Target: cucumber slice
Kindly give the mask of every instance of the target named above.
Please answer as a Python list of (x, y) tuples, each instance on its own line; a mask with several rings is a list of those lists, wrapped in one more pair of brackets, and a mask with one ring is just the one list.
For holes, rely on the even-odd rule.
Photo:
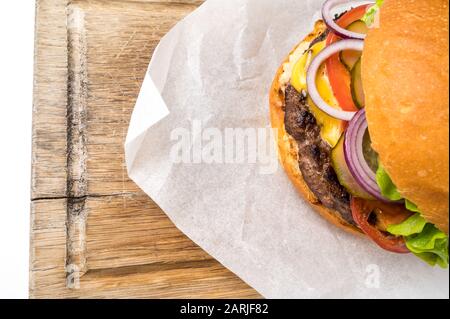
[(363, 140), (363, 154), (366, 161), (371, 170), (376, 174), (377, 170), (378, 170), (379, 164), (378, 158), (379, 158), (378, 154), (372, 147), (372, 143), (370, 135), (369, 130), (367, 130), (364, 135)]
[[(356, 63), (361, 57), (362, 53), (359, 51), (353, 51), (350, 50), (346, 51), (342, 51), (340, 54), (340, 59), (342, 63), (346, 66), (349, 71), (351, 71), (354, 67)], [(366, 23), (360, 20), (358, 20), (349, 25), (348, 29), (347, 30), (358, 33), (367, 34), (368, 30)]]
[(344, 149), (345, 134), (344, 133), (336, 146), (332, 151), (331, 157), (332, 161), (332, 165), (335, 171), (339, 181), (341, 185), (345, 187), (350, 194), (356, 197), (365, 199), (369, 200), (373, 200), (373, 197), (364, 190), (356, 181), (350, 171), (345, 160)]
[(359, 59), (351, 71), (351, 90), (353, 99), (355, 103), (360, 109), (364, 108), (365, 104), (365, 98), (361, 76), (361, 59)]
[(360, 20), (358, 20), (354, 22), (347, 27), (347, 30), (358, 33), (367, 34), (367, 33), (369, 29), (367, 25), (364, 21)]
[(341, 61), (350, 72), (354, 67), (358, 60), (361, 58), (362, 54), (360, 51), (346, 50), (348, 51), (341, 51), (340, 54), (340, 59)]

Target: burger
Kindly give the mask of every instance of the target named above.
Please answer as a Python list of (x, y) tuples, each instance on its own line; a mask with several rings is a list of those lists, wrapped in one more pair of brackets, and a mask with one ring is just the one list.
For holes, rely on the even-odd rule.
[[(344, 230), (367, 237), (380, 247), (392, 253), (413, 254), (432, 266), (448, 267), (449, 195), (449, 57), (448, 0), (383, 0), (361, 5), (355, 1), (327, 0), (322, 7), (323, 20), (317, 21), (312, 32), (294, 48), (277, 72), (270, 91), (270, 114), (272, 127), (278, 130), (277, 141), (280, 160), (289, 178), (297, 189), (323, 217)], [(343, 5), (347, 5), (343, 12), (335, 12)]]

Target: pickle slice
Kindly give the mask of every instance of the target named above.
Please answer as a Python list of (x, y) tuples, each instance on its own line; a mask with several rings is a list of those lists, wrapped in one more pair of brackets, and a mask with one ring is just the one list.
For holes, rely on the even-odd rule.
[(377, 171), (379, 166), (378, 158), (378, 154), (377, 153), (372, 147), (372, 143), (370, 135), (369, 130), (366, 130), (366, 131), (363, 138), (363, 145), (362, 143), (363, 148), (363, 152), (364, 158), (371, 170), (376, 174)]
[(362, 54), (360, 51), (346, 50), (348, 51), (342, 51), (340, 54), (340, 59), (341, 61), (350, 72), (354, 67), (358, 60), (361, 58)]
[(360, 20), (358, 20), (354, 22), (347, 27), (347, 30), (354, 32), (363, 34), (367, 34), (367, 33), (369, 29), (367, 25), (364, 21)]
[(351, 71), (351, 90), (353, 99), (357, 107), (361, 109), (365, 107), (365, 97), (364, 93), (362, 80), (361, 75), (361, 59), (359, 59)]
[(345, 135), (344, 133), (336, 146), (332, 151), (331, 160), (332, 158), (332, 165), (335, 171), (339, 181), (341, 185), (345, 187), (348, 192), (352, 195), (356, 197), (371, 200), (374, 198), (364, 190), (357, 182), (354, 178), (349, 169), (345, 159), (344, 150)]
[[(341, 62), (345, 65), (348, 70), (351, 71), (354, 67), (358, 60), (361, 58), (362, 52), (358, 51), (348, 50), (340, 52), (340, 58)], [(347, 30), (358, 33), (367, 34), (368, 30), (366, 23), (360, 20), (358, 20), (349, 25), (348, 29)]]

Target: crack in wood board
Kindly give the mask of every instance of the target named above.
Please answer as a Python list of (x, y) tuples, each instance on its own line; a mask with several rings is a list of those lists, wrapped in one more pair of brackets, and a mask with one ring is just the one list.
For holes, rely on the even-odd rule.
[(121, 193), (101, 194), (89, 194), (79, 197), (62, 196), (48, 197), (38, 197), (31, 199), (31, 202), (33, 202), (51, 200), (59, 200), (63, 199), (68, 200), (77, 200), (84, 199), (86, 200), (90, 198), (103, 198), (114, 197), (133, 196), (137, 196), (141, 194), (134, 192), (119, 192)]
[(115, 276), (123, 276), (142, 273), (147, 273), (155, 271), (164, 271), (186, 269), (203, 269), (217, 266), (217, 261), (211, 257), (202, 260), (194, 261), (188, 261), (172, 263), (157, 263), (138, 265), (127, 266), (112, 268), (102, 268), (89, 270), (85, 275), (89, 275), (91, 277), (98, 277), (96, 278)]
[(73, 287), (72, 280), (74, 273), (80, 277), (87, 272), (86, 251), (86, 225), (88, 212), (85, 204), (87, 196), (87, 153), (86, 138), (88, 79), (87, 70), (87, 42), (84, 21), (84, 12), (75, 6), (68, 5), (67, 12), (68, 92), (67, 113), (67, 223), (66, 263), (67, 283), (68, 288)]
[(86, 32), (84, 24), (84, 12), (75, 6), (69, 5), (67, 14), (68, 40), (68, 83), (67, 124), (67, 166), (68, 174), (67, 183), (68, 197), (81, 197), (87, 195), (87, 173), (86, 164), (87, 158), (86, 135), (88, 82), (87, 67), (87, 53)]

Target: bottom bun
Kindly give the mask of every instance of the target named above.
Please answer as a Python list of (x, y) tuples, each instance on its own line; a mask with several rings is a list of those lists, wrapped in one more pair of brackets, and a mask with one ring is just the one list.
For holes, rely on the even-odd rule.
[[(270, 110), (270, 115), (272, 128), (276, 129), (276, 137), (277, 141), (279, 158), (282, 165), (288, 176), (298, 191), (312, 206), (320, 215), (335, 225), (351, 233), (355, 234), (362, 235), (361, 230), (345, 221), (338, 213), (325, 207), (320, 202), (309, 188), (303, 178), (298, 163), (298, 148), (297, 143), (286, 131), (284, 122), (285, 114), (283, 110), (285, 95), (281, 87), (280, 78), (284, 70), (283, 65), (289, 60), (289, 56), (279, 69), (274, 80), (269, 94)], [(303, 42), (307, 41), (310, 42), (316, 33), (311, 33)]]

